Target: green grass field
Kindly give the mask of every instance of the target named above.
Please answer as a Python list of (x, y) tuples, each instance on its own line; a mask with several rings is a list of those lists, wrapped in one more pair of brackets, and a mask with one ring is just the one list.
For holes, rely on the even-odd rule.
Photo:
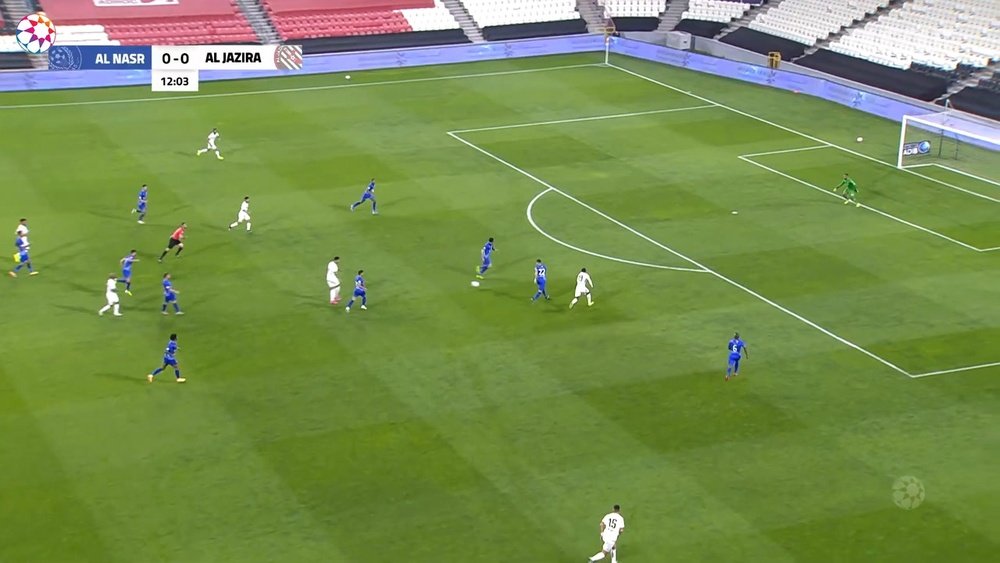
[[(898, 125), (832, 103), (624, 58), (602, 67), (594, 54), (364, 73), (202, 84), (202, 93), (173, 100), (136, 88), (0, 95), (0, 173), (5, 179), (2, 219), (12, 231), (20, 216), (29, 217), (36, 277), (5, 278), (0, 287), (0, 314), (7, 322), (0, 355), (0, 561), (582, 562), (600, 548), (596, 524), (612, 503), (621, 503), (628, 527), (620, 542), (621, 561), (986, 562), (1000, 550), (1000, 430), (1000, 249), (1000, 187), (941, 169), (921, 168), (919, 176), (893, 169)], [(324, 267), (338, 254), (345, 279), (363, 267), (369, 285), (369, 311), (329, 306)], [(98, 317), (106, 277), (130, 248), (139, 249), (132, 297), (122, 295), (124, 318)], [(178, 333), (185, 386), (166, 375), (147, 385), (170, 332)], [(725, 343), (738, 329), (752, 352), (737, 380), (724, 383)], [(909, 511), (894, 504), (894, 481), (913, 475), (926, 487), (924, 503)], [(577, 271), (585, 265), (595, 280), (595, 307), (567, 309)], [(159, 279), (171, 272), (187, 316), (161, 316)], [(494, 235), (499, 249), (482, 288), (469, 287), (483, 242)], [(553, 301), (530, 304), (534, 259), (547, 261)], [(182, 220), (191, 225), (184, 254), (155, 263), (172, 229)], [(864, 207), (845, 206), (829, 191), (847, 171), (858, 181)], [(348, 211), (371, 176), (377, 177), (380, 215)], [(253, 233), (226, 230), (246, 194), (252, 195)], [(142, 226), (129, 213), (140, 183), (150, 185), (150, 215)], [(194, 154), (215, 125), (226, 161)], [(975, 169), (1000, 179), (1000, 160)]]

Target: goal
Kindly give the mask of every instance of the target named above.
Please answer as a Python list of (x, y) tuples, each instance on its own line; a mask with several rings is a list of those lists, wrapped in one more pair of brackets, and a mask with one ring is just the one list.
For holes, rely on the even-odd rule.
[(934, 166), (1000, 186), (1000, 122), (950, 109), (941, 112), (922, 115), (905, 115), (902, 120), (897, 159), (897, 168), (904, 169)]

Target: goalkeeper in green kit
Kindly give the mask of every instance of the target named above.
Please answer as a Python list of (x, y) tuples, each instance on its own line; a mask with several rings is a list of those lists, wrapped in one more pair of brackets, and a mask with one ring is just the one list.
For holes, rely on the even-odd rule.
[(858, 190), (856, 182), (845, 172), (843, 179), (839, 185), (832, 190), (836, 193), (842, 186), (844, 189), (843, 195), (845, 199), (844, 204), (855, 203), (856, 207), (860, 207), (861, 205), (857, 198), (858, 194)]

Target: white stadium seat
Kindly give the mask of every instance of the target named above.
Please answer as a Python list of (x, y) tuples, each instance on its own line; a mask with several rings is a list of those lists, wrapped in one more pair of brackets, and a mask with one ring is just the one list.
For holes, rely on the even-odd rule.
[(915, 63), (953, 71), (960, 64), (978, 67), (988, 66), (990, 62), (1000, 60), (1000, 2), (993, 0), (913, 0), (862, 27), (850, 30), (846, 35), (830, 45), (830, 50), (885, 65), (904, 69)]
[(414, 31), (435, 31), (442, 30), (459, 29), (460, 25), (441, 0), (434, 0), (434, 7), (430, 8), (410, 9), (404, 9), (397, 11), (404, 16)]
[(804, 44), (811, 45), (857, 20), (864, 18), (868, 14), (875, 13), (878, 8), (888, 6), (890, 0), (783, 0), (781, 3), (757, 16), (749, 25), (751, 29), (774, 35)]
[(571, 20), (580, 19), (580, 14), (576, 11), (576, 0), (463, 0), (463, 3), (476, 24), (481, 27), (516, 24)]
[(687, 10), (683, 12), (682, 19), (697, 20), (719, 22), (728, 22), (741, 17), (753, 6), (747, 3), (736, 0), (691, 0)]
[(659, 17), (666, 8), (667, 0), (598, 0), (598, 4), (603, 7), (605, 16), (610, 17)]

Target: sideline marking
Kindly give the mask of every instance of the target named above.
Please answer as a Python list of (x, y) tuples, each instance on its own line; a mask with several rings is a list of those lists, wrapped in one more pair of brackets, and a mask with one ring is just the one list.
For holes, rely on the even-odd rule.
[(906, 168), (899, 168), (893, 164), (824, 140), (744, 111), (735, 108), (679, 88), (631, 70), (609, 63), (607, 66), (646, 81), (699, 100), (708, 104), (713, 104), (721, 108), (771, 126), (816, 142), (821, 143), (864, 159), (887, 166), (900, 171), (911, 174), (959, 191), (994, 202), (1000, 203), (1000, 199), (993, 198), (937, 179)]
[[(318, 86), (247, 91), (165, 97), (130, 98), (111, 100), (102, 100), (12, 105), (0, 105), (0, 110), (87, 106), (94, 105), (105, 105), (217, 98), (286, 93), (317, 91), (399, 84), (405, 84), (485, 77), (524, 74), (568, 69), (594, 67), (604, 67), (604, 63), (590, 63), (529, 69), (430, 77), (407, 79)], [(13, 93), (17, 92), (0, 92), (0, 94)], [(214, 82), (227, 82), (225, 81), (210, 81)]]

